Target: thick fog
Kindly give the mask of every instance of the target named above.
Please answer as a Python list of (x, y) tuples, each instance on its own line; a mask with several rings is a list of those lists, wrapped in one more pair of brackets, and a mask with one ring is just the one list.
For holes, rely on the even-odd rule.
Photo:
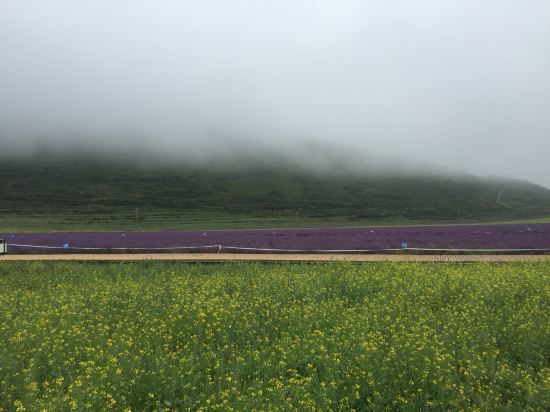
[(0, 150), (3, 157), (40, 151), (67, 152), (77, 149), (95, 153), (110, 152), (122, 158), (138, 151), (159, 159), (207, 162), (283, 156), (318, 167), (333, 167), (332, 155), (357, 168), (368, 164), (393, 170), (398, 165), (424, 165), (435, 170), (454, 169), (482, 175), (490, 174), (528, 179), (550, 187), (550, 0), (193, 0), (2, 0), (0, 15)]

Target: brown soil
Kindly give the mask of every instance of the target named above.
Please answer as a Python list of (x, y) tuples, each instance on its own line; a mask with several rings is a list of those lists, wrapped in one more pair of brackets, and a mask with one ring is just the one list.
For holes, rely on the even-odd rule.
[(54, 254), (32, 255), (0, 255), (0, 261), (136, 261), (177, 261), (200, 262), (237, 261), (256, 261), (265, 262), (269, 261), (298, 262), (341, 261), (364, 262), (390, 261), (395, 262), (503, 262), (536, 261), (550, 262), (550, 256), (538, 255), (401, 255), (367, 254), (363, 255), (357, 254), (223, 254), (184, 253), (186, 254)]

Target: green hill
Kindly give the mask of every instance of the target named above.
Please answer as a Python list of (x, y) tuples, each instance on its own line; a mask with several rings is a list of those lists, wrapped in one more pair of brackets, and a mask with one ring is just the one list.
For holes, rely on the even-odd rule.
[(444, 175), (439, 177), (418, 173), (411, 175), (364, 175), (345, 172), (329, 174), (300, 171), (287, 165), (219, 168), (214, 170), (181, 166), (141, 167), (107, 160), (103, 161), (84, 159), (70, 160), (58, 158), (50, 161), (31, 159), (0, 162), (0, 231), (15, 230), (115, 229), (136, 230), (198, 228), (213, 228), (340, 225), (486, 221), (514, 219), (530, 219), (550, 215), (550, 190), (527, 182), (507, 179)]

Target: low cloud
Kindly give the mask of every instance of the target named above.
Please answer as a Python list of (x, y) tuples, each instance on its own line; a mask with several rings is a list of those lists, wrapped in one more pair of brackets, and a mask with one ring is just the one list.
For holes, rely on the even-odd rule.
[(354, 167), (370, 166), (393, 171), (399, 165), (422, 165), (436, 170), (453, 169), (528, 179), (550, 187), (550, 3), (545, 0), (478, 0), (366, 1), (237, 1), (55, 0), (5, 0), (0, 18), (0, 146), (1, 155), (26, 154), (44, 148), (58, 153), (75, 151), (106, 152), (123, 158), (136, 151), (150, 154), (151, 158), (201, 163), (219, 161), (238, 162), (242, 158), (288, 157), (298, 164), (331, 167), (331, 153)]

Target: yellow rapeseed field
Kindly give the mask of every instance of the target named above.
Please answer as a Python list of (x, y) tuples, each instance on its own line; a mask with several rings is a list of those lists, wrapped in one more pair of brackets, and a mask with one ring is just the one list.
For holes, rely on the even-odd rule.
[(550, 263), (487, 264), (375, 263), (274, 264), (64, 263), (13, 262), (0, 264), (0, 411), (125, 410), (311, 411), (316, 410), (466, 410), (548, 410), (550, 406)]

